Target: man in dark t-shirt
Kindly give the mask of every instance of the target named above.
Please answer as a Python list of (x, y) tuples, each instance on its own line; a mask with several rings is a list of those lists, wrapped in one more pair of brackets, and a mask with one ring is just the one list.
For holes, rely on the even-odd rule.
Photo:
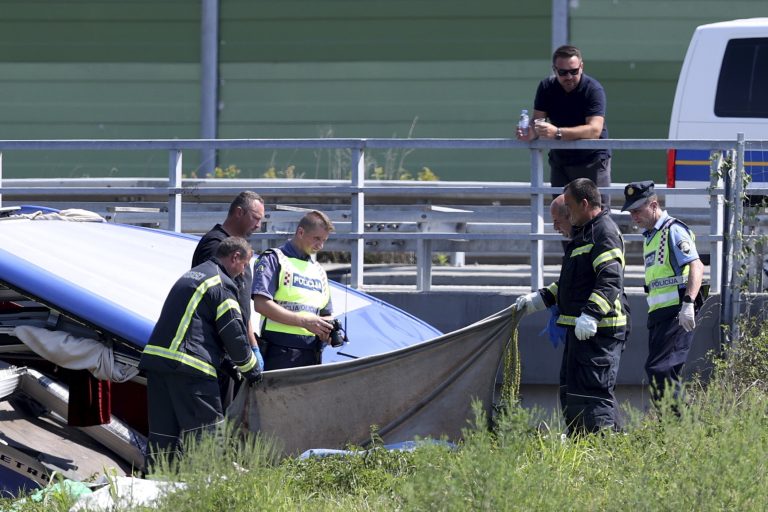
[[(606, 121), (606, 96), (602, 85), (595, 79), (585, 74), (580, 49), (566, 45), (558, 48), (553, 55), (553, 75), (541, 81), (536, 92), (532, 125), (525, 136), (518, 128), (517, 139), (532, 141), (539, 138), (557, 140), (608, 139)], [(601, 187), (611, 186), (611, 151), (604, 149), (591, 150), (554, 149), (549, 151), (549, 161), (551, 172), (550, 182), (553, 187), (562, 187), (577, 178), (587, 177)], [(602, 204), (609, 207), (609, 195), (601, 194)]]
[[(192, 261), (192, 268), (214, 257), (221, 242), (231, 236), (246, 238), (260, 228), (264, 213), (264, 201), (259, 195), (251, 191), (243, 191), (234, 199), (230, 205), (227, 217), (223, 224), (217, 224), (201, 238), (195, 250)], [(251, 347), (255, 348), (254, 353), (258, 352), (258, 346), (251, 320), (252, 313), (251, 296), (251, 291), (253, 279), (251, 265), (247, 264), (243, 273), (235, 278), (234, 282), (238, 290), (238, 300)], [(231, 401), (234, 390), (230, 385), (231, 379), (228, 374), (227, 368), (223, 368), (219, 373), (219, 383), (223, 405), (225, 409)], [(230, 363), (225, 361), (225, 365)]]

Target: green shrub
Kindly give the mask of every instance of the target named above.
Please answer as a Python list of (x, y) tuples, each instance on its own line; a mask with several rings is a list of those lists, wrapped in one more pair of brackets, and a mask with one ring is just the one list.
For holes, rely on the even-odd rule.
[(737, 390), (744, 390), (750, 387), (755, 386), (764, 391), (768, 391), (768, 324), (761, 317), (747, 317), (741, 321), (740, 330), (742, 337), (724, 348), (721, 354), (710, 354), (714, 362), (713, 378)]

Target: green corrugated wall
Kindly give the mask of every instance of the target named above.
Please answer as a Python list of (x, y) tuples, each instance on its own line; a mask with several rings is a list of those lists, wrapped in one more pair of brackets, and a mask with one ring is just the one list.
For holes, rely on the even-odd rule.
[[(529, 96), (549, 52), (550, 10), (549, 2), (426, 0), (394, 1), (292, 0), (284, 1), (223, 1), (221, 15), (221, 98), (220, 137), (408, 137), (511, 137), (518, 111), (532, 101)], [(405, 156), (404, 167), (414, 172), (427, 166), (444, 179), (510, 179), (527, 173), (527, 152), (428, 151), (419, 149)], [(292, 166), (304, 177), (339, 173), (333, 162), (346, 161), (335, 152), (281, 151), (221, 153), (221, 163), (233, 163), (257, 176), (272, 165), (279, 170)], [(403, 154), (371, 153), (377, 164), (384, 167), (387, 159), (399, 162)]]
[[(220, 0), (220, 138), (396, 137), (511, 137), (520, 108), (530, 107), (537, 82), (549, 72), (551, 1), (491, 0), (462, 1), (448, 0)], [(195, 138), (199, 136), (200, 0), (39, 2), (3, 1), (0, 18), (0, 139), (115, 138)], [(629, 1), (581, 0), (570, 3), (571, 41), (584, 50), (586, 71), (601, 80), (608, 93), (608, 125), (613, 138), (665, 138), (679, 67), (692, 31), (698, 24), (740, 17), (768, 16), (767, 1)], [(165, 176), (168, 156), (163, 153), (58, 153), (5, 152), (4, 177)], [(405, 155), (380, 152), (370, 155), (377, 165), (404, 158), (404, 166), (414, 172), (427, 166), (444, 179), (527, 180), (528, 156), (526, 151), (417, 151)], [(222, 151), (219, 163), (241, 167), (244, 177), (259, 177), (269, 166), (281, 170), (293, 165), (296, 174), (308, 177), (335, 175), (346, 160), (340, 152)], [(664, 155), (644, 152), (618, 152), (614, 158), (614, 181), (650, 176), (663, 180)], [(184, 170), (193, 173), (197, 164), (197, 152), (185, 152)]]
[[(31, 0), (19, 1), (4, 0), (0, 5), (0, 139), (48, 139), (195, 138), (199, 136), (200, 4), (199, 0), (125, 1), (90, 0), (46, 1)], [(9, 152), (3, 154), (3, 176), (9, 178), (34, 177), (167, 176), (168, 156), (165, 152), (140, 153), (130, 152)], [(199, 155), (188, 151), (186, 168), (195, 166)]]

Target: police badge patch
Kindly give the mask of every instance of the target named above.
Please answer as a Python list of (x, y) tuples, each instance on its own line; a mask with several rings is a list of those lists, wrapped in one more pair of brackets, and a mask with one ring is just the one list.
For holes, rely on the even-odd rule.
[(686, 240), (682, 240), (678, 242), (677, 246), (680, 251), (685, 255), (689, 255), (691, 250), (691, 246), (690, 241)]
[(645, 255), (645, 267), (647, 268), (653, 266), (655, 261), (656, 253), (657, 252), (653, 251)]

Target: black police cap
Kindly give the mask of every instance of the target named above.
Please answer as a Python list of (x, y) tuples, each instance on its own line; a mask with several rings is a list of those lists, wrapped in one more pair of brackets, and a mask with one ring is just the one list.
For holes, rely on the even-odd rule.
[(625, 202), (622, 211), (628, 211), (642, 206), (647, 199), (655, 194), (653, 181), (642, 181), (640, 182), (634, 182), (627, 185), (624, 190)]

